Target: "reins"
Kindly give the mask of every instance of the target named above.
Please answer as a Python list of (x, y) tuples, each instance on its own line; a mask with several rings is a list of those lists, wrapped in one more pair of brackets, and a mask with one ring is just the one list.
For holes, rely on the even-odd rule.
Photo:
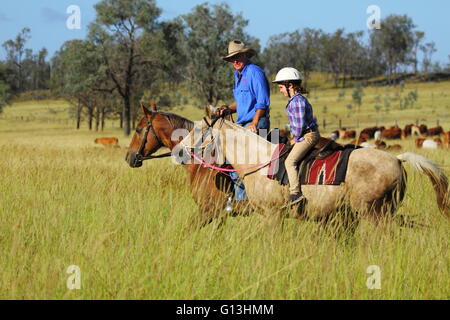
[[(195, 154), (195, 148), (190, 147), (183, 144), (186, 150), (189, 147), (191, 156), (202, 165), (210, 169), (223, 173), (235, 173), (242, 172), (254, 169), (257, 169), (253, 171), (243, 175), (242, 179), (249, 175), (253, 174), (265, 168), (274, 162), (278, 161), (291, 150), (287, 149), (280, 154), (277, 158), (271, 160), (266, 163), (262, 163), (252, 166), (244, 168), (238, 169), (230, 169), (218, 167), (206, 162)], [(223, 117), (218, 117), (213, 120), (210, 125), (206, 118), (203, 118), (204, 121), (211, 130), (216, 122), (220, 119), (222, 120), (221, 127), (223, 126), (224, 121), (225, 121)], [(200, 147), (201, 150), (206, 149), (209, 145), (213, 143), (216, 137), (213, 137), (211, 142), (210, 142), (205, 146)], [(203, 133), (201, 141), (205, 140), (205, 135)]]
[[(244, 174), (243, 178), (247, 176), (255, 173), (270, 165), (272, 163), (283, 157), (283, 156), (290, 151), (287, 149), (276, 158), (271, 160), (266, 163), (262, 163), (249, 167), (238, 169), (231, 169), (223, 168), (210, 164), (198, 157), (195, 153), (196, 150), (200, 149), (204, 150), (215, 141), (215, 137), (213, 136), (210, 142), (205, 146), (193, 147), (184, 145), (181, 141), (181, 143), (185, 149), (190, 149), (188, 153), (197, 161), (202, 165), (208, 168), (225, 174), (228, 173), (236, 173), (256, 169), (254, 171)], [(158, 143), (158, 147), (165, 146), (156, 133), (152, 123), (157, 113), (153, 113), (148, 121), (140, 147), (136, 155), (136, 159), (140, 161), (170, 157), (172, 156), (172, 152), (165, 153), (160, 155), (152, 156), (154, 155), (144, 156), (145, 146), (148, 140), (148, 135), (151, 133)], [(202, 119), (211, 130), (218, 121), (221, 120), (221, 128), (226, 120), (222, 117), (216, 117), (210, 124), (206, 118)], [(199, 142), (206, 140), (206, 135), (209, 130), (202, 134), (202, 137)], [(174, 128), (173, 127), (172, 123), (169, 124)]]
[(226, 173), (230, 172), (231, 173), (236, 172), (234, 173), (243, 172), (248, 170), (257, 169), (253, 171), (245, 174), (243, 178), (247, 176), (255, 173), (259, 171), (273, 163), (279, 160), (290, 151), (287, 149), (282, 153), (276, 158), (271, 160), (266, 163), (263, 163), (259, 164), (249, 167), (237, 169), (228, 169), (215, 166), (210, 164), (206, 162), (200, 158), (193, 152), (191, 154), (194, 159), (204, 166), (219, 172)]

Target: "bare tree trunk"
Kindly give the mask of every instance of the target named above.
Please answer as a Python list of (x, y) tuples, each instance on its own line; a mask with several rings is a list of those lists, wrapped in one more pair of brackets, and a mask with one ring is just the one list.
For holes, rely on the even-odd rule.
[(121, 128), (119, 129), (123, 129), (123, 112), (120, 112), (119, 115), (120, 123), (119, 127)]
[(80, 100), (78, 100), (77, 110), (76, 119), (76, 129), (79, 130), (81, 126), (81, 114), (82, 108)]
[(338, 88), (339, 84), (339, 73), (335, 73), (334, 76), (334, 87), (337, 88)]
[(105, 113), (105, 108), (103, 108), (101, 114), (101, 131), (104, 131), (105, 123), (105, 117), (106, 111)]
[(100, 120), (100, 111), (98, 107), (96, 107), (95, 116), (95, 129), (98, 133), (99, 130)]
[(131, 103), (129, 95), (127, 93), (124, 98), (124, 129), (124, 134), (125, 136), (129, 136), (131, 132)]
[(93, 124), (93, 109), (91, 108), (89, 108), (89, 117), (88, 121), (89, 125), (89, 130), (92, 130)]

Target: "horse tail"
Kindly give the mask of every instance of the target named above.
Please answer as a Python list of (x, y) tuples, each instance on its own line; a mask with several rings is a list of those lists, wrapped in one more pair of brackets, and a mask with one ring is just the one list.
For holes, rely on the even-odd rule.
[(412, 153), (405, 153), (398, 156), (397, 157), (401, 162), (405, 162), (412, 166), (412, 168), (419, 172), (428, 176), (434, 188), (436, 195), (437, 201), (439, 208), (443, 214), (450, 218), (450, 200), (449, 198), (450, 192), (448, 180), (446, 176), (439, 167), (439, 166), (430, 160), (422, 156)]

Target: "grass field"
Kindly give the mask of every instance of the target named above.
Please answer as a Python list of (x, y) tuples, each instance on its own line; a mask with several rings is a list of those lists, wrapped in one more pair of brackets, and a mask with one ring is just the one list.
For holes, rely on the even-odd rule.
[[(259, 216), (229, 218), (221, 229), (214, 224), (198, 230), (191, 228), (191, 222), (198, 209), (191, 197), (184, 169), (166, 160), (147, 161), (141, 169), (130, 169), (124, 160), (125, 149), (104, 149), (94, 145), (93, 140), (101, 136), (121, 136), (120, 130), (108, 121), (105, 133), (74, 130), (72, 122), (67, 120), (66, 103), (58, 101), (21, 102), (6, 108), (0, 118), (0, 295), (0, 299), (450, 299), (450, 221), (439, 213), (430, 181), (407, 168), (409, 176), (407, 195), (397, 215), (406, 215), (420, 224), (414, 228), (402, 228), (391, 220), (378, 229), (363, 220), (353, 239), (341, 242), (313, 222), (287, 220), (282, 229), (274, 218)], [(449, 130), (450, 83), (419, 84), (419, 109), (399, 111), (391, 110), (380, 125), (396, 120), (402, 125), (415, 119), (426, 120), (431, 127), (438, 118), (445, 129)], [(347, 121), (346, 101), (336, 103), (338, 90), (317, 91), (317, 116), (321, 119), (320, 104), (327, 104), (331, 124), (331, 112)], [(413, 139), (400, 142), (406, 151), (419, 153), (442, 165), (450, 177), (450, 150), (423, 151), (415, 149)], [(381, 268), (381, 290), (369, 290), (365, 283), (370, 276), (366, 271), (371, 264)], [(81, 290), (68, 290), (66, 283), (70, 275), (65, 272), (72, 265), (80, 266), (81, 274)], [(374, 121), (375, 112), (369, 103), (362, 107), (359, 114), (361, 126)], [(283, 101), (278, 96), (273, 99), (273, 122), (278, 112), (280, 122), (284, 124)], [(174, 112), (198, 120), (202, 112), (188, 107)], [(364, 99), (370, 100), (385, 88), (368, 88)], [(121, 147), (126, 147), (130, 138), (121, 138)], [(430, 110), (431, 91), (436, 107)], [(353, 122), (357, 118), (355, 113), (348, 120)], [(349, 101), (351, 94), (349, 90), (345, 96)]]

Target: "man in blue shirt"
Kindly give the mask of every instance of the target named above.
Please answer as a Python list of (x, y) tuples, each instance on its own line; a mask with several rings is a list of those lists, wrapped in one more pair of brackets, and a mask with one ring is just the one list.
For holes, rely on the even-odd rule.
[[(235, 70), (234, 74), (235, 82), (233, 89), (235, 101), (232, 105), (218, 110), (217, 114), (222, 116), (225, 112), (230, 113), (237, 112), (238, 117), (236, 123), (256, 133), (260, 129), (266, 130), (266, 134), (270, 128), (270, 122), (269, 118), (270, 110), (270, 89), (268, 81), (264, 71), (250, 61), (250, 58), (256, 54), (256, 51), (250, 48), (245, 48), (245, 43), (235, 40), (230, 42), (227, 56), (223, 57), (223, 60), (230, 62)], [(230, 175), (235, 183), (235, 191), (236, 201), (248, 200), (243, 183), (238, 181), (238, 176), (236, 172)]]
[(236, 71), (234, 73), (235, 83), (233, 87), (233, 91), (235, 102), (226, 108), (219, 109), (218, 114), (222, 114), (227, 111), (231, 113), (237, 112), (238, 118), (236, 123), (242, 125), (255, 133), (259, 128), (269, 130), (270, 126), (269, 114), (270, 112), (270, 90), (269, 83), (263, 70), (259, 67), (253, 64), (249, 59), (256, 54), (255, 50), (249, 48), (245, 48), (245, 44), (240, 41), (235, 40), (230, 42), (227, 56), (223, 57), (224, 60), (231, 63)]

